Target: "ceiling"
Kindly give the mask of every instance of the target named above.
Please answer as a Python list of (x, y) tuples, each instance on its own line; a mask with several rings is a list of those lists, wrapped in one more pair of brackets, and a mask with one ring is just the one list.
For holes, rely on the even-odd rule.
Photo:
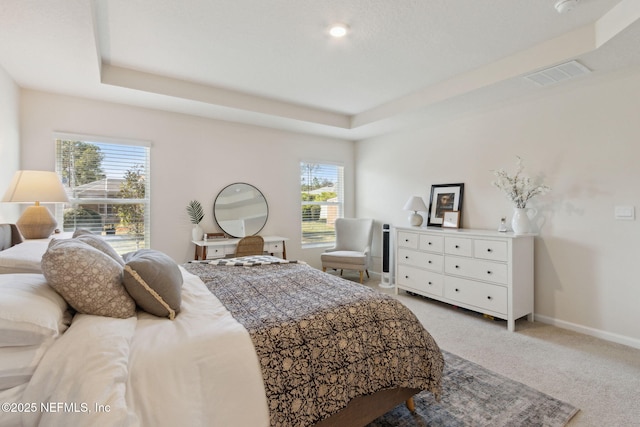
[[(574, 58), (594, 72), (573, 80), (589, 78), (620, 69), (634, 69), (640, 62), (640, 0), (579, 0), (576, 9), (561, 15), (554, 7), (555, 0), (57, 0), (1, 0), (0, 5), (0, 64), (20, 87), (308, 133), (355, 140), (377, 135), (403, 127), (434, 122), (469, 109), (547, 91), (521, 76)], [(328, 35), (328, 25), (339, 21), (349, 24), (348, 36), (335, 40)]]

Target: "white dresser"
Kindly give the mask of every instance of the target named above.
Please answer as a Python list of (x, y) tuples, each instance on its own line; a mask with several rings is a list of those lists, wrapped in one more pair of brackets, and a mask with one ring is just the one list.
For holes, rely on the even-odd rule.
[(516, 319), (527, 315), (529, 320), (533, 322), (534, 304), (534, 235), (517, 235), (487, 230), (410, 227), (395, 227), (396, 293), (401, 289), (506, 320), (509, 331), (514, 331)]

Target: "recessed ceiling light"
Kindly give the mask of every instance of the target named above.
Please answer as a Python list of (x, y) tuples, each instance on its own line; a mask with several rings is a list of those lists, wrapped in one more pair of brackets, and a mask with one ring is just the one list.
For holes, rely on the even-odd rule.
[(339, 38), (344, 36), (348, 33), (349, 27), (348, 25), (340, 23), (331, 26), (329, 30), (330, 35), (336, 38)]

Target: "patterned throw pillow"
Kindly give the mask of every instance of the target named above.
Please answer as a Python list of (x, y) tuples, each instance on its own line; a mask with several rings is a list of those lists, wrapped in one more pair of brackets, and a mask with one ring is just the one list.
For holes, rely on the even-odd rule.
[(115, 250), (111, 245), (100, 236), (94, 234), (88, 230), (79, 229), (74, 232), (72, 237), (90, 245), (91, 246), (103, 252), (111, 257), (123, 267), (124, 267), (124, 262), (122, 258)]
[(177, 264), (167, 255), (159, 251), (148, 249), (143, 249), (130, 253), (124, 254), (123, 258), (126, 263), (124, 270), (124, 285), (139, 307), (151, 314), (161, 317), (167, 317), (173, 320), (180, 310), (181, 302), (181, 290), (183, 282), (182, 274)]
[(49, 284), (53, 288), (76, 310), (81, 313), (120, 318), (127, 318), (135, 315), (135, 303), (125, 289), (122, 283), (122, 267), (110, 256), (84, 242), (74, 239), (55, 239), (50, 242), (49, 246), (42, 259), (42, 267), (43, 273)]

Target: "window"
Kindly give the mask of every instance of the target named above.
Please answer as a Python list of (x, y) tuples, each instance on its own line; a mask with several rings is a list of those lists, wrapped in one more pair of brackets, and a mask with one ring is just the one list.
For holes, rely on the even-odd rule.
[(84, 138), (65, 135), (55, 138), (56, 152), (56, 171), (60, 177), (72, 205), (57, 214), (62, 217), (63, 231), (72, 231), (78, 228), (88, 229), (97, 234), (101, 234), (120, 254), (149, 247), (150, 224), (149, 217), (150, 207), (149, 146), (94, 141)]
[(343, 204), (344, 200), (343, 187), (343, 166), (332, 164), (301, 162), (300, 166), (301, 196), (302, 246), (323, 245), (329, 245), (335, 243), (335, 219), (343, 217)]

